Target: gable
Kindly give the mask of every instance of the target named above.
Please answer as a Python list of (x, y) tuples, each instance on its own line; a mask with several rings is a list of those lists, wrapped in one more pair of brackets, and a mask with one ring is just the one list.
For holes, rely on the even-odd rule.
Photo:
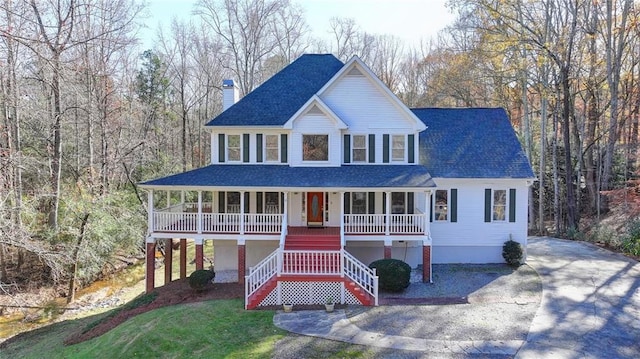
[(424, 165), (435, 178), (512, 178), (533, 179), (534, 175), (529, 162), (518, 140), (504, 109), (495, 108), (448, 109), (440, 108), (411, 109), (426, 125), (427, 129), (420, 133), (419, 141), (420, 151), (420, 164)]
[(424, 124), (382, 83), (360, 59), (356, 57), (346, 64), (323, 89), (319, 91), (318, 95), (349, 127), (351, 132), (371, 132), (377, 130), (387, 130), (401, 132), (417, 132), (424, 129)]

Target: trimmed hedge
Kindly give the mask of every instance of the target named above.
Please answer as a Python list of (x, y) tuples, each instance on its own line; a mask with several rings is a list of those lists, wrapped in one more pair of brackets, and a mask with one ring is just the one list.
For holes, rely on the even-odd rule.
[(398, 292), (403, 290), (408, 287), (410, 283), (411, 267), (406, 263), (397, 259), (381, 259), (373, 262), (368, 266), (371, 268), (375, 268), (377, 275), (379, 278), (379, 288), (385, 291)]
[(215, 272), (211, 270), (207, 270), (201, 269), (202, 270), (197, 270), (192, 273), (189, 277), (188, 281), (191, 288), (198, 291), (204, 290), (207, 285), (215, 278)]
[(512, 240), (504, 242), (503, 248), (502, 255), (505, 260), (507, 264), (516, 267), (520, 265), (523, 256), (523, 252), (521, 244)]

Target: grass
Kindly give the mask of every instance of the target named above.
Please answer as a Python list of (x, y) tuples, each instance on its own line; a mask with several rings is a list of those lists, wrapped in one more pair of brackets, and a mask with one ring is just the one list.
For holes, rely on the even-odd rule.
[(103, 335), (88, 341), (70, 346), (63, 346), (63, 340), (74, 332), (80, 331), (109, 313), (93, 317), (54, 324), (25, 334), (20, 340), (10, 343), (0, 351), (0, 358), (164, 358), (263, 358), (272, 356), (275, 342), (285, 337), (285, 332), (275, 327), (272, 322), (274, 311), (244, 311), (242, 300), (235, 300), (219, 300), (165, 307), (136, 316)]

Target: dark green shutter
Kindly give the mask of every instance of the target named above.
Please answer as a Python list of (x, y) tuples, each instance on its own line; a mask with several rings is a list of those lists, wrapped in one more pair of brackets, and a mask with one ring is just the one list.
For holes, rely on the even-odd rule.
[(375, 192), (369, 192), (368, 195), (368, 213), (371, 214), (375, 214)]
[(249, 213), (250, 201), (250, 193), (248, 192), (244, 192), (244, 213)]
[(415, 143), (415, 135), (413, 134), (409, 134), (408, 137), (408, 163), (415, 163), (415, 153), (414, 149)]
[(219, 161), (220, 163), (224, 163), (225, 161), (225, 135), (223, 134), (219, 134), (218, 137), (218, 141)]
[(491, 200), (492, 190), (490, 189), (485, 189), (485, 215), (484, 222), (491, 222), (492, 212), (491, 204)]
[(287, 134), (281, 134), (281, 163), (287, 163), (288, 154), (287, 153), (287, 144), (288, 146), (287, 138)]
[(375, 163), (375, 134), (369, 134), (368, 139), (369, 144), (367, 145), (369, 146), (368, 151), (368, 159), (369, 163)]
[(516, 189), (510, 189), (509, 192), (509, 222), (515, 222), (516, 220)]
[(256, 137), (256, 162), (260, 163), (263, 162), (263, 135), (261, 134), (257, 134)]
[(450, 221), (453, 222), (457, 222), (457, 189), (451, 189), (450, 194), (450, 201), (449, 205), (451, 213), (450, 214)]
[(218, 213), (225, 213), (225, 192), (220, 191), (219, 193), (218, 191)]
[(250, 159), (250, 135), (248, 134), (243, 134), (243, 162), (247, 163)]
[(350, 196), (351, 196), (350, 192), (345, 192), (344, 195), (344, 213), (346, 214), (350, 214)]
[(350, 155), (351, 149), (350, 136), (349, 134), (345, 134), (343, 140), (344, 161), (344, 163), (350, 163)]
[(389, 134), (383, 134), (383, 163), (389, 163)]
[(263, 192), (257, 192), (256, 195), (256, 213), (263, 213)]
[(407, 195), (407, 214), (414, 214), (414, 193), (412, 192), (408, 192)]

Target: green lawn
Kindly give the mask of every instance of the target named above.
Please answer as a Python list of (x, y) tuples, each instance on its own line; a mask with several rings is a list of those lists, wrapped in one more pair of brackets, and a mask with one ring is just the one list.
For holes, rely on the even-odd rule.
[(275, 327), (272, 322), (274, 311), (244, 311), (242, 300), (220, 300), (166, 307), (139, 315), (127, 321), (104, 335), (85, 342), (70, 346), (63, 346), (62, 341), (72, 333), (81, 330), (99, 318), (98, 316), (54, 324), (25, 334), (20, 340), (8, 345), (0, 351), (0, 358), (187, 358), (267, 358), (272, 356), (275, 342), (283, 338), (286, 332)]

